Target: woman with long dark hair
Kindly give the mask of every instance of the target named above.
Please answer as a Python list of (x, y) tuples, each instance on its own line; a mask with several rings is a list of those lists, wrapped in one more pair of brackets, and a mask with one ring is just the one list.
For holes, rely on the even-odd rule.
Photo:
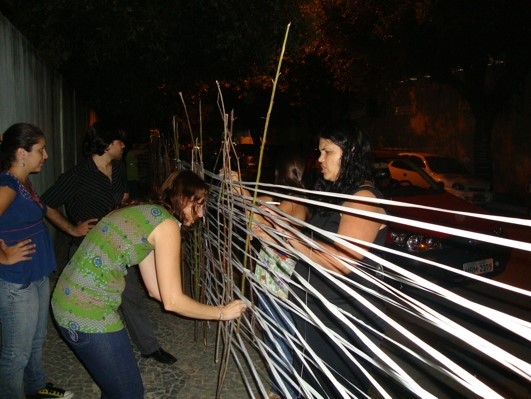
[[(371, 278), (363, 278), (364, 273), (378, 277), (378, 265), (359, 250), (355, 250), (312, 229), (310, 233), (315, 245), (311, 246), (294, 236), (286, 238), (290, 245), (301, 254), (302, 259), (309, 259), (311, 263), (301, 260), (296, 265), (290, 297), (294, 303), (306, 305), (313, 315), (324, 325), (324, 329), (309, 319), (295, 316), (297, 330), (311, 351), (304, 348), (302, 354), (294, 357), (295, 368), (316, 392), (327, 398), (342, 398), (340, 384), (347, 390), (356, 394), (368, 390), (368, 382), (360, 368), (368, 365), (367, 360), (353, 351), (347, 350), (328, 334), (334, 334), (371, 356), (362, 340), (349, 326), (338, 319), (336, 314), (338, 310), (350, 316), (355, 325), (376, 344), (381, 338), (375, 331), (382, 331), (384, 327), (382, 320), (352, 296), (336, 285), (336, 281), (342, 281), (381, 310), (383, 306), (370, 292), (376, 288)], [(309, 224), (315, 227), (342, 237), (358, 240), (365, 244), (358, 244), (364, 250), (371, 251), (370, 243), (383, 245), (386, 234), (386, 225), (376, 215), (385, 213), (383, 207), (369, 200), (382, 198), (382, 194), (373, 186), (371, 172), (371, 148), (367, 134), (356, 124), (345, 122), (326, 127), (319, 136), (319, 160), (321, 176), (316, 182), (315, 190), (333, 195), (321, 194), (319, 198), (323, 205), (313, 210)], [(311, 360), (310, 351), (327, 365), (328, 372)], [(325, 204), (347, 207), (352, 211), (340, 212)], [(304, 289), (305, 284), (309, 284), (313, 290)], [(375, 216), (359, 215), (361, 211)], [(354, 273), (353, 266), (360, 273)], [(314, 266), (313, 262), (325, 269)], [(343, 197), (335, 194), (348, 195)]]

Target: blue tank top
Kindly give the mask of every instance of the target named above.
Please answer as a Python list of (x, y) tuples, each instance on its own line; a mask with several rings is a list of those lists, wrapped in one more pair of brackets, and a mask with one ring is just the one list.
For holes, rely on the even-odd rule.
[(31, 195), (17, 178), (8, 172), (1, 172), (0, 177), (0, 186), (7, 186), (16, 192), (15, 199), (0, 217), (0, 237), (9, 247), (25, 239), (31, 239), (36, 246), (36, 251), (30, 260), (19, 262), (13, 265), (0, 265), (0, 279), (14, 283), (27, 284), (40, 279), (45, 276), (49, 276), (56, 268), (56, 261), (54, 248), (50, 233), (44, 221), (46, 207), (39, 198)]

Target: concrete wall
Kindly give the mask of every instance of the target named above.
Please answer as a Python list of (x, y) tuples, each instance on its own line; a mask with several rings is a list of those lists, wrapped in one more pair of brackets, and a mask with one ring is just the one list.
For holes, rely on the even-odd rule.
[(76, 164), (80, 155), (80, 142), (88, 126), (89, 111), (73, 89), (66, 83), (58, 72), (48, 67), (38, 56), (34, 48), (4, 16), (0, 13), (0, 132), (3, 132), (14, 123), (23, 122), (31, 123), (40, 127), (46, 136), (49, 158), (41, 173), (30, 176), (37, 193), (41, 193), (52, 184), (60, 173)]

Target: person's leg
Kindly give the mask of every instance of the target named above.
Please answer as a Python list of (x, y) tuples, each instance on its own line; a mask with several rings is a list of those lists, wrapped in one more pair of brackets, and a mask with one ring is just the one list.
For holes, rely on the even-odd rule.
[[(359, 367), (347, 355), (339, 345), (320, 329), (300, 318), (295, 316), (296, 327), (303, 338), (321, 360), (330, 366), (330, 371), (338, 382), (357, 395), (367, 392), (370, 386), (369, 380), (363, 374)], [(370, 356), (371, 352), (358, 336), (321, 305), (314, 304), (309, 306), (321, 321), (345, 340)], [(295, 370), (302, 370), (302, 377), (315, 389), (330, 398), (342, 398), (343, 396), (337, 388), (336, 383), (317, 367), (312, 366), (312, 371), (302, 366), (300, 359), (294, 358)], [(354, 305), (341, 303), (341, 307), (354, 317), (363, 320), (368, 324), (373, 324), (376, 328), (380, 328), (380, 322), (369, 318), (363, 310)], [(375, 371), (369, 361), (351, 351), (351, 355), (355, 357), (362, 367), (369, 369), (371, 373)], [(381, 338), (362, 326), (358, 325), (361, 331), (376, 344), (380, 343)]]
[[(283, 336), (283, 333), (293, 333), (289, 323), (293, 321), (291, 315), (288, 310), (284, 309), (281, 304), (277, 304), (278, 309), (273, 302), (267, 295), (260, 293), (258, 303), (259, 309), (267, 315), (274, 321), (274, 325), (270, 327), (276, 330), (270, 334), (264, 333), (264, 342), (273, 352), (277, 353), (281, 361), (281, 365), (282, 371), (278, 369), (278, 373), (283, 372), (290, 374), (293, 361), (293, 357), (291, 345), (286, 340)], [(282, 388), (278, 380), (274, 381), (274, 385), (271, 389), (272, 392), (279, 394), (287, 398), (296, 398), (296, 392), (287, 379), (280, 377), (286, 388), (287, 392)]]
[(37, 318), (30, 356), (27, 366), (24, 373), (24, 381), (26, 393), (34, 393), (38, 390), (45, 387), (46, 383), (45, 376), (43, 371), (42, 358), (43, 347), (46, 337), (49, 311), (50, 293), (49, 277), (44, 277), (40, 280), (32, 283), (36, 291), (38, 308), (35, 314)]
[(69, 246), (68, 254), (67, 257), (67, 261), (69, 261), (73, 256), (77, 250), (79, 246), (73, 242), (71, 242)]
[(133, 350), (125, 329), (116, 332), (88, 334), (60, 327), (61, 334), (88, 371), (102, 392), (102, 398), (109, 399), (144, 399), (144, 388)]
[[(0, 391), (3, 397), (14, 399), (25, 399), (24, 384), (24, 372), (29, 361), (39, 318), (39, 312), (40, 306), (37, 287), (33, 284), (23, 285), (0, 280), (0, 316), (2, 343), (0, 358)], [(45, 378), (43, 370), (34, 363), (32, 373), (32, 383), (38, 389), (45, 385)]]
[(145, 290), (140, 280), (139, 271), (137, 266), (128, 267), (128, 272), (125, 278), (125, 288), (122, 294), (122, 303), (120, 308), (126, 323), (129, 334), (131, 339), (142, 355), (148, 355), (156, 351), (160, 348), (160, 344), (154, 334), (153, 328), (147, 311), (145, 307), (146, 295)]

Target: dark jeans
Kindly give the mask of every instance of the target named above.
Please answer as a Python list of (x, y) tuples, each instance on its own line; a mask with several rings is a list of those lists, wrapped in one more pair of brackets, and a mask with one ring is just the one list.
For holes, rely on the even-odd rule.
[[(281, 361), (277, 364), (280, 369), (278, 372), (284, 372), (288, 375), (292, 373), (291, 367), (293, 363), (293, 358), (292, 349), (290, 343), (283, 337), (283, 333), (294, 334), (290, 326), (289, 322), (294, 323), (291, 314), (288, 310), (283, 308), (281, 304), (276, 305), (280, 308), (275, 307), (274, 301), (265, 294), (261, 292), (257, 294), (259, 299), (258, 304), (259, 309), (272, 319), (274, 324), (268, 327), (274, 331), (270, 334), (264, 332), (264, 342), (273, 352), (277, 354)], [(271, 390), (280, 394), (287, 399), (296, 398), (297, 394), (295, 388), (290, 384), (288, 380), (280, 376), (280, 377), (287, 390), (282, 389), (278, 380), (274, 381), (275, 385)]]
[(60, 327), (61, 334), (88, 371), (102, 392), (101, 399), (144, 399), (144, 389), (141, 377), (130, 341), (125, 329), (116, 332), (106, 333), (85, 333)]

